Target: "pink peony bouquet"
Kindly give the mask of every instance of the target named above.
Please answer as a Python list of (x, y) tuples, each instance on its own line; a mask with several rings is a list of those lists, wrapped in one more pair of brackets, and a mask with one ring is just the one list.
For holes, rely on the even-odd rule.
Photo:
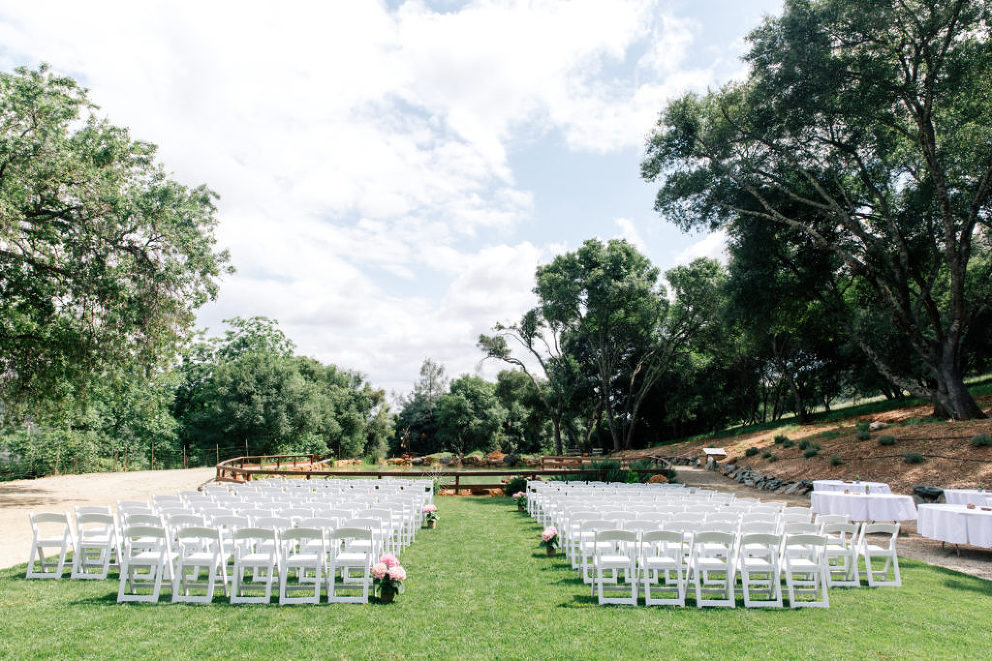
[(557, 529), (553, 526), (548, 526), (541, 534), (541, 538), (542, 540), (541, 545), (554, 549), (558, 549), (560, 545), (558, 533)]
[(517, 493), (513, 494), (512, 498), (514, 499), (519, 509), (523, 509), (527, 503), (527, 496), (525, 492), (519, 491)]
[(380, 596), (384, 588), (399, 593), (404, 592), (403, 582), (407, 577), (405, 569), (400, 565), (398, 560), (395, 555), (388, 553), (382, 555), (377, 563), (374, 564), (371, 569), (371, 574), (373, 578), (373, 590), (376, 595)]
[(440, 518), (437, 512), (437, 506), (433, 504), (428, 504), (423, 507), (422, 511), (424, 515), (424, 521), (427, 522), (436, 521)]

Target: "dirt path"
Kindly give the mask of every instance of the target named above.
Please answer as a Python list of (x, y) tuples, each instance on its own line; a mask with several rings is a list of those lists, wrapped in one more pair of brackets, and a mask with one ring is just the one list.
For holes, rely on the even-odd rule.
[[(992, 549), (947, 546), (937, 541), (920, 536), (916, 530), (915, 521), (902, 522), (898, 544), (898, 551), (900, 555), (992, 581)], [(708, 471), (701, 468), (680, 466), (676, 468), (680, 477), (687, 485), (703, 487), (725, 492), (730, 492), (742, 497), (756, 497), (765, 500), (785, 501), (792, 505), (809, 506), (810, 500), (808, 496), (786, 496), (744, 486), (716, 471)]]
[(156, 494), (174, 494), (181, 490), (195, 489), (215, 475), (213, 467), (182, 470), (141, 471), (58, 476), (37, 479), (0, 482), (0, 569), (27, 562), (32, 536), (28, 513), (47, 511), (62, 512), (83, 505), (115, 505), (117, 500), (126, 499), (145, 500)]

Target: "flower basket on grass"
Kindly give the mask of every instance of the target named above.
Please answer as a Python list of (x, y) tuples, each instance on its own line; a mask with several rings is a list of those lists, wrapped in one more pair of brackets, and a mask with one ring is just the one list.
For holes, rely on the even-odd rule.
[(547, 555), (550, 556), (555, 556), (560, 545), (559, 535), (557, 529), (553, 526), (549, 526), (542, 532), (541, 537), (542, 540), (541, 545), (546, 547)]
[(396, 594), (404, 591), (403, 582), (406, 578), (406, 571), (399, 563), (398, 559), (392, 554), (387, 553), (381, 556), (378, 563), (374, 564), (371, 569), (373, 580), (373, 593), (377, 596), (380, 603), (388, 603), (392, 602)]
[(524, 511), (526, 507), (527, 501), (527, 495), (523, 492), (518, 492), (512, 495), (513, 499), (514, 498), (519, 511)]
[(437, 506), (433, 504), (428, 504), (423, 507), (422, 511), (424, 515), (424, 527), (432, 529), (436, 528), (437, 522), (439, 518), (437, 511)]

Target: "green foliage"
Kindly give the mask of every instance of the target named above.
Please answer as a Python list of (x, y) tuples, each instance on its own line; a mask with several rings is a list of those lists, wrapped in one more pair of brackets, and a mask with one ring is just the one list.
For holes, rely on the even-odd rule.
[(784, 435), (776, 435), (774, 438), (774, 443), (778, 445), (784, 444), (785, 442), (790, 441), (788, 437)]
[(814, 447), (810, 447), (803, 452), (803, 457), (807, 459), (818, 455), (820, 451), (819, 449)]
[(779, 460), (779, 457), (773, 454), (771, 454), (768, 458), (769, 463), (773, 463)]
[(503, 490), (506, 496), (511, 496), (516, 493), (521, 492), (526, 492), (527, 478), (521, 476), (519, 477), (515, 477), (510, 480), (504, 485)]
[(861, 441), (865, 441), (870, 440), (871, 434), (868, 429), (864, 429), (858, 428), (855, 433), (856, 440)]
[(843, 464), (843, 460), (840, 456), (835, 454), (831, 456), (830, 461), (830, 465), (833, 467), (839, 466)]
[(982, 433), (974, 436), (969, 443), (974, 447), (985, 447), (992, 446), (992, 436), (986, 433)]
[(156, 146), (132, 140), (127, 131), (97, 117), (84, 89), (69, 77), (56, 76), (44, 66), (35, 71), (20, 67), (13, 73), (0, 72), (0, 375), (1, 416), (10, 424), (30, 416), (32, 422), (55, 426), (78, 426), (89, 414), (94, 389), (140, 373), (147, 379), (170, 361), (189, 334), (196, 309), (216, 295), (218, 279), (229, 257), (215, 248), (216, 195), (204, 186), (190, 188), (167, 177), (164, 167), (155, 161)]
[(503, 426), (507, 413), (496, 396), (495, 385), (476, 376), (464, 375), (451, 383), (450, 391), (439, 398), (437, 408), (437, 437), (443, 447), (459, 455), (477, 450), (484, 454), (499, 448)]
[(812, 446), (812, 442), (808, 439), (802, 439), (799, 443), (799, 449), (803, 450), (807, 449)]
[(877, 440), (878, 444), (882, 446), (891, 446), (895, 445), (896, 441), (895, 437), (891, 435), (880, 435)]
[(760, 451), (758, 447), (750, 447), (745, 450), (745, 456), (752, 457), (758, 455)]
[(791, 448), (795, 446), (795, 443), (791, 440), (787, 439), (782, 442), (782, 447), (786, 449)]
[(922, 463), (926, 460), (923, 455), (917, 452), (908, 452), (903, 455), (905, 463), (913, 465)]
[(762, 458), (768, 459), (772, 457), (773, 453), (769, 450), (766, 450), (761, 454)]

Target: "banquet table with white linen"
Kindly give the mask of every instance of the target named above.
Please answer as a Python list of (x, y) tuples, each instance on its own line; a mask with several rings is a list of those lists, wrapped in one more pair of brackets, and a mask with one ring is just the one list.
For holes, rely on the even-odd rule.
[(922, 536), (953, 544), (965, 544), (992, 549), (992, 506), (969, 509), (966, 505), (944, 504), (919, 505), (917, 529)]
[(886, 483), (880, 482), (856, 481), (832, 480), (813, 480), (814, 491), (837, 492), (850, 491), (851, 493), (864, 494), (867, 487), (870, 494), (891, 494), (890, 486)]
[(973, 489), (944, 489), (944, 495), (947, 504), (963, 505), (972, 504), (979, 506), (989, 505), (992, 504), (992, 491)]
[(811, 493), (811, 509), (818, 514), (847, 514), (852, 521), (896, 521), (917, 519), (917, 511), (912, 497), (906, 495), (884, 494), (846, 494), (841, 492), (815, 491)]

